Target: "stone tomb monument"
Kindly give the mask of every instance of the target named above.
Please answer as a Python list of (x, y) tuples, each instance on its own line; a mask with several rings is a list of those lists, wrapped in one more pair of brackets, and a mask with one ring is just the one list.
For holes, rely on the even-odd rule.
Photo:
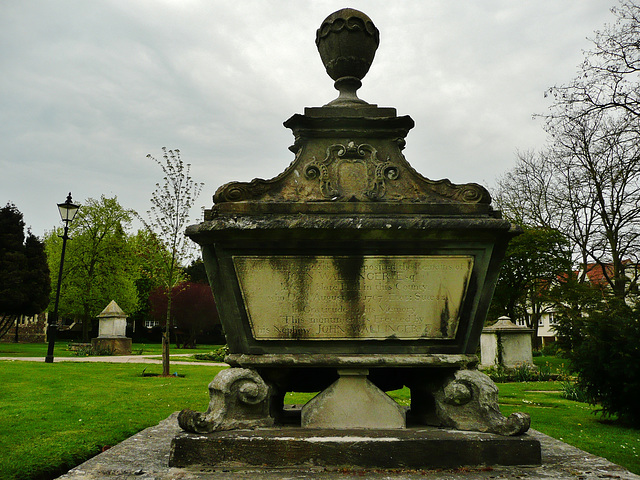
[(514, 368), (523, 365), (528, 365), (533, 367), (532, 342), (532, 338), (533, 330), (523, 326), (518, 326), (513, 323), (509, 317), (504, 316), (499, 318), (497, 322), (492, 325), (485, 327), (482, 331), (480, 344), (481, 348), (481, 367), (491, 367), (499, 365), (509, 368)]
[(127, 316), (113, 299), (97, 317), (99, 320), (99, 326), (98, 337), (91, 340), (93, 349), (110, 350), (119, 355), (124, 355), (131, 354), (132, 348), (132, 339), (126, 336), (126, 322)]
[[(355, 94), (371, 64), (379, 41), (379, 32), (367, 15), (349, 8), (330, 14), (317, 32), (316, 43), (323, 62), (340, 95), (335, 100), (291, 117), (284, 125), (293, 131), (295, 160), (275, 179), (228, 183), (218, 189), (202, 224), (190, 226), (186, 234), (199, 243), (230, 351), (226, 360), (232, 367), (219, 373), (209, 385), (210, 403), (207, 412), (181, 411), (178, 422), (185, 431), (173, 439), (170, 463), (174, 466), (200, 465), (349, 465), (384, 468), (417, 468), (488, 464), (539, 464), (540, 444), (525, 434), (531, 422), (527, 414), (500, 415), (496, 385), (478, 370), (476, 351), (503, 254), (515, 229), (491, 208), (489, 192), (477, 184), (454, 185), (448, 180), (432, 181), (418, 174), (402, 155), (405, 138), (415, 122), (408, 116), (397, 116), (395, 108), (382, 108), (359, 99)], [(321, 392), (299, 410), (283, 407), (286, 392)], [(411, 390), (411, 408), (401, 407), (385, 393), (406, 386)]]

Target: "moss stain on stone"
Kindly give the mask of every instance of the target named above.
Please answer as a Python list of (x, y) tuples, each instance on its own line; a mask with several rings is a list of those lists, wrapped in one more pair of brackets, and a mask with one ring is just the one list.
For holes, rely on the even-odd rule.
[(443, 338), (447, 338), (449, 335), (448, 331), (451, 318), (451, 315), (449, 307), (449, 298), (447, 295), (445, 298), (444, 305), (441, 311), (440, 316), (440, 333)]
[(357, 255), (346, 257), (333, 257), (333, 263), (338, 273), (339, 281), (343, 282), (344, 287), (340, 292), (342, 299), (347, 305), (347, 332), (350, 337), (360, 337), (363, 331), (365, 325), (364, 312), (365, 309), (364, 300), (361, 296), (361, 281), (364, 277), (363, 271), (364, 265), (364, 256)]

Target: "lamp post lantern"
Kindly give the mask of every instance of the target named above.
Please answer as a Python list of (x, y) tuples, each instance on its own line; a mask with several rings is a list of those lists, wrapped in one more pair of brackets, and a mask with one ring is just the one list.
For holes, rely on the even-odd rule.
[(71, 191), (65, 202), (57, 205), (63, 222), (65, 223), (63, 235), (61, 237), (63, 241), (55, 301), (53, 315), (49, 318), (47, 331), (48, 345), (47, 354), (45, 358), (45, 363), (53, 363), (54, 355), (53, 355), (57, 330), (58, 316), (58, 309), (64, 260), (65, 255), (66, 243), (68, 239), (68, 229), (69, 225), (74, 219), (80, 207), (72, 203)]

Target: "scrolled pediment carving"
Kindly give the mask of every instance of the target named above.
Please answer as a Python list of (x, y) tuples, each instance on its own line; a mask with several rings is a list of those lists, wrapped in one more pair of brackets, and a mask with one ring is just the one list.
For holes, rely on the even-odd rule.
[(387, 181), (396, 181), (400, 174), (400, 167), (390, 160), (380, 160), (376, 149), (368, 144), (357, 144), (350, 140), (345, 144), (339, 143), (331, 145), (326, 149), (326, 157), (320, 161), (313, 157), (312, 161), (305, 166), (304, 173), (307, 180), (319, 182), (322, 196), (327, 200), (338, 200), (361, 201), (382, 199), (385, 195)]

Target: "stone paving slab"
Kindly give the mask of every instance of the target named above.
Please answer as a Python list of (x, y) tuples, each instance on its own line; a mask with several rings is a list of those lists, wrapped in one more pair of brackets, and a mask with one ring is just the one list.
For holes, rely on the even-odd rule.
[(606, 479), (640, 480), (639, 476), (603, 458), (592, 455), (534, 430), (530, 430), (530, 434), (542, 443), (542, 465), (535, 467), (479, 467), (450, 470), (378, 470), (310, 468), (284, 468), (280, 469), (258, 468), (247, 469), (229, 467), (223, 468), (168, 468), (171, 439), (181, 431), (177, 423), (177, 412), (155, 426), (142, 431), (63, 475), (57, 480), (96, 480), (100, 479), (127, 480), (253, 480), (257, 479), (272, 480), (307, 480), (311, 479), (328, 480), (347, 479), (355, 477), (377, 480), (412, 480), (425, 479), (432, 480), (505, 479), (563, 479), (583, 480)]

